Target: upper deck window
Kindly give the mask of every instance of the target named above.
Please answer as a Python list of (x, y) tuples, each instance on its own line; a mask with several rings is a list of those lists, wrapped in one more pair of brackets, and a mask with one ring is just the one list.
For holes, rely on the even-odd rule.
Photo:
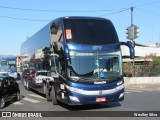
[(118, 43), (119, 42), (117, 34), (115, 29), (113, 25), (109, 20), (101, 19), (64, 19), (64, 27), (66, 36), (66, 41), (72, 43), (82, 44), (91, 45), (100, 45), (111, 44)]

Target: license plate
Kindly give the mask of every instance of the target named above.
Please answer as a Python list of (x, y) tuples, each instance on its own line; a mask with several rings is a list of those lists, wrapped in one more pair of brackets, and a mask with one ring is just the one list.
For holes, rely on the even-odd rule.
[(105, 102), (106, 100), (106, 98), (104, 97), (102, 98), (96, 98), (96, 102)]

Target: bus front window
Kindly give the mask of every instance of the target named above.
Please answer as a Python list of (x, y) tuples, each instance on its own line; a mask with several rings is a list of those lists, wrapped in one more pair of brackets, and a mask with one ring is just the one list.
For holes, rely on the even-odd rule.
[[(69, 64), (69, 76), (72, 78), (76, 78), (78, 79), (83, 78), (87, 81), (88, 80), (97, 80), (101, 79), (105, 80), (110, 79), (116, 77), (122, 76), (122, 64), (121, 55), (120, 51), (114, 52), (87, 52), (81, 52), (71, 51), (70, 54), (71, 58)], [(99, 74), (103, 72), (104, 76), (102, 78)]]
[(119, 43), (118, 37), (115, 29), (111, 21), (104, 19), (64, 19), (64, 28), (66, 32), (66, 42), (69, 43), (83, 44), (88, 45), (101, 45), (112, 44)]

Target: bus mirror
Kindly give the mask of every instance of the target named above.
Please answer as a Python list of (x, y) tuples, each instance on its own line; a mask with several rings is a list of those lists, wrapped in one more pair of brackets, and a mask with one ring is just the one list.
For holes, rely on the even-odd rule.
[(130, 58), (133, 59), (134, 59), (135, 51), (134, 52), (134, 47), (130, 44), (125, 42), (121, 42), (120, 45), (124, 45), (128, 47), (130, 51)]

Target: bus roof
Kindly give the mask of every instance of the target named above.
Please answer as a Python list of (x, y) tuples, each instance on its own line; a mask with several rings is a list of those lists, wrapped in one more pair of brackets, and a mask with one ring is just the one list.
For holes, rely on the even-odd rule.
[(8, 55), (0, 55), (0, 60), (15, 60), (16, 58), (16, 56)]
[(65, 19), (92, 19), (103, 20), (107, 20), (109, 19), (99, 17), (95, 17), (81, 16), (66, 16), (64, 17), (60, 17), (56, 19), (54, 19), (54, 20), (49, 23), (51, 23), (58, 19), (62, 20)]

